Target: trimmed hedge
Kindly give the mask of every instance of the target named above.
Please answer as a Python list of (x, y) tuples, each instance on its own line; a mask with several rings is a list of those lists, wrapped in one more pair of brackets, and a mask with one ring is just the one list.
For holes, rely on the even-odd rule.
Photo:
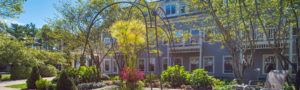
[(10, 79), (14, 80), (21, 79), (25, 79), (29, 77), (30, 76), (31, 68), (32, 67), (28, 67), (16, 65), (17, 66), (13, 66), (10, 71), (11, 77)]
[(57, 83), (56, 86), (56, 90), (78, 90), (76, 86), (73, 81), (74, 80), (71, 80), (67, 73), (64, 71), (62, 72), (61, 73), (60, 78), (59, 78)]
[(38, 67), (36, 66), (35, 65), (32, 69), (31, 75), (30, 76), (27, 80), (26, 82), (27, 84), (27, 88), (30, 89), (37, 89), (36, 84), (35, 86), (35, 82), (41, 79), (40, 73)]
[(56, 69), (53, 65), (47, 64), (49, 65), (41, 65), (40, 68), (40, 72), (42, 77), (49, 77), (56, 76)]

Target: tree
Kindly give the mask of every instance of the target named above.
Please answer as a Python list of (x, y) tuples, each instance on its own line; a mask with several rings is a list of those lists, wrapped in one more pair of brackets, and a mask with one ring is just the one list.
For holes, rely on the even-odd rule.
[(23, 5), (26, 0), (1, 0), (0, 7), (1, 10), (0, 15), (1, 18), (5, 18), (9, 17), (7, 18), (13, 18), (17, 16), (15, 15), (18, 15), (23, 12)]
[(140, 54), (139, 52), (145, 47), (146, 37), (145, 25), (140, 21), (138, 20), (130, 20), (128, 21), (118, 21), (111, 26), (109, 30), (110, 30), (112, 37), (117, 39), (116, 40), (117, 44), (121, 53), (123, 53), (125, 62), (127, 67), (131, 67), (135, 68), (136, 64), (136, 60)]
[(39, 68), (36, 66), (35, 65), (32, 69), (31, 75), (30, 76), (27, 80), (26, 82), (27, 84), (27, 88), (30, 89), (37, 89), (36, 84), (35, 86), (35, 82), (41, 79), (41, 74), (40, 76)]

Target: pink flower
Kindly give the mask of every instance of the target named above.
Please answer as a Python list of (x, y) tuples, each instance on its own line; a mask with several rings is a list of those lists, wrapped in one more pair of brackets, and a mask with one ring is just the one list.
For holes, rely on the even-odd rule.
[(131, 82), (135, 82), (139, 80), (143, 80), (144, 79), (143, 75), (145, 74), (139, 70), (141, 69), (139, 69), (126, 67), (125, 66), (121, 72), (121, 76), (122, 74), (121, 79), (124, 80)]

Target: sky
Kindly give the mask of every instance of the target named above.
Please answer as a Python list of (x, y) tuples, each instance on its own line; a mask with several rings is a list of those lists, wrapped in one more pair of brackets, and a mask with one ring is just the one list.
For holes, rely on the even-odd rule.
[(31, 23), (35, 24), (37, 28), (41, 28), (44, 24), (47, 24), (47, 19), (50, 18), (54, 18), (57, 13), (54, 7), (54, 4), (58, 4), (59, 2), (59, 0), (27, 0), (24, 4), (23, 6), (24, 12), (19, 15), (18, 18), (3, 19), (3, 18), (0, 20), (9, 24), (10, 23), (14, 23), (23, 25)]

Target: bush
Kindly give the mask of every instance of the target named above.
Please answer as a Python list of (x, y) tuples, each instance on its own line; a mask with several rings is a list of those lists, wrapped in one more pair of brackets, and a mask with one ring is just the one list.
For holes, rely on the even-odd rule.
[[(74, 80), (75, 80), (75, 79), (78, 74), (79, 79), (79, 83), (83, 83), (96, 82), (98, 80), (97, 76), (97, 72), (98, 72), (96, 67), (91, 67), (81, 66), (81, 67), (77, 69), (73, 68), (68, 68), (62, 71), (65, 72), (66, 72), (69, 77)], [(106, 78), (105, 76), (105, 80), (107, 80), (110, 78), (106, 79)], [(100, 71), (99, 74), (101, 73)], [(106, 76), (108, 77), (107, 74)]]
[(70, 78), (67, 73), (68, 72), (63, 72), (65, 71), (61, 72), (61, 76), (60, 74), (59, 79), (56, 85), (57, 85), (56, 88), (56, 90), (77, 90), (77, 88), (74, 83)]
[(46, 90), (48, 87), (49, 89), (49, 87), (51, 84), (51, 82), (43, 79), (41, 79), (37, 81), (36, 80), (35, 84), (38, 90)]
[(120, 80), (120, 77), (118, 76), (114, 76), (112, 79), (113, 81), (116, 80)]
[(188, 84), (188, 80), (187, 79), (189, 75), (189, 72), (188, 71), (184, 71), (184, 66), (183, 66), (176, 65), (172, 67), (168, 66), (167, 70), (164, 70), (161, 75), (162, 80), (165, 84), (165, 82), (169, 82), (172, 87), (179, 87), (184, 84)]
[(32, 71), (29, 78), (28, 78), (26, 82), (27, 84), (27, 88), (30, 89), (37, 89), (36, 85), (35, 84), (36, 81), (41, 79), (40, 73), (38, 67), (36, 66), (35, 65), (32, 69)]
[(149, 74), (145, 75), (145, 80), (143, 81), (148, 82), (150, 82), (150, 74), (151, 74), (151, 78), (153, 83), (153, 80), (159, 80), (159, 77), (153, 73), (151, 73)]
[(109, 80), (111, 78), (106, 74), (102, 74), (101, 76), (101, 80)]
[(213, 76), (210, 76), (206, 73), (208, 72), (203, 70), (205, 69), (196, 69), (196, 71), (195, 69), (189, 78), (188, 77), (191, 86), (194, 88), (199, 88), (203, 87), (201, 88), (205, 88), (209, 89), (207, 88), (212, 88), (213, 84)]
[[(83, 67), (80, 67), (79, 75), (80, 73), (79, 77), (80, 75), (79, 80), (82, 84), (83, 83), (96, 82), (98, 78), (97, 77), (97, 72), (98, 72), (96, 67), (91, 67), (93, 66), (89, 67), (81, 66)], [(99, 73), (100, 75), (100, 72)]]
[(49, 64), (47, 65), (41, 65), (40, 68), (40, 72), (42, 77), (51, 77), (56, 75), (56, 68), (53, 66)]
[(21, 79), (25, 79), (29, 77), (30, 76), (31, 68), (32, 67), (28, 67), (16, 65), (17, 66), (13, 66), (10, 71), (11, 77), (10, 79), (14, 80)]
[(0, 73), (0, 81), (2, 79), (2, 75)]
[(78, 85), (78, 89), (83, 90), (87, 90), (96, 88), (100, 88), (106, 85), (103, 83), (83, 83)]

